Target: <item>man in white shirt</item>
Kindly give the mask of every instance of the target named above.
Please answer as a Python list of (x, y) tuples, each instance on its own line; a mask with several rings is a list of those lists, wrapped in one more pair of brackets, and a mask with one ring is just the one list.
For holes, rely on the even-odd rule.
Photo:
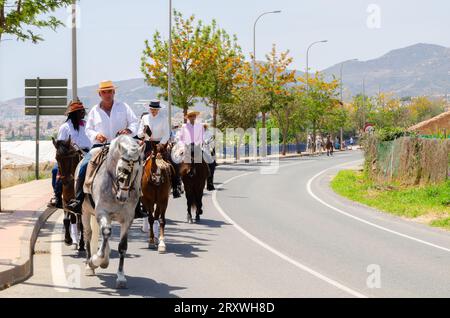
[[(146, 153), (151, 152), (151, 147), (150, 143), (152, 142), (156, 144), (167, 144), (170, 139), (170, 128), (167, 116), (161, 112), (162, 107), (159, 100), (151, 100), (149, 106), (149, 114), (143, 116), (139, 127), (137, 136), (140, 138), (145, 140), (146, 144)], [(173, 197), (176, 198), (181, 197), (179, 189), (180, 184), (178, 176), (176, 172), (171, 181), (172, 181)], [(170, 156), (167, 156), (166, 160), (170, 162), (174, 167), (174, 168), (177, 173), (177, 165), (172, 161)]]
[[(165, 144), (169, 141), (170, 135), (170, 130), (168, 120), (169, 119), (160, 112), (161, 108), (160, 101), (158, 100), (152, 100), (149, 105), (150, 113), (142, 117), (138, 131), (137, 136), (142, 139), (143, 138), (147, 141), (152, 141), (158, 143)], [(149, 127), (151, 134), (146, 133), (146, 127)]]
[[(130, 107), (125, 103), (114, 101), (115, 92), (116, 88), (112, 81), (102, 81), (97, 91), (101, 100), (99, 104), (94, 106), (88, 114), (86, 126), (86, 134), (92, 143), (94, 148), (110, 142), (119, 135), (127, 134), (132, 136), (136, 135), (138, 126), (138, 121), (136, 116)], [(80, 166), (77, 183), (76, 198), (69, 203), (68, 209), (75, 213), (81, 213), (81, 207), (84, 197), (83, 188), (87, 167), (92, 155), (90, 151), (84, 158)]]

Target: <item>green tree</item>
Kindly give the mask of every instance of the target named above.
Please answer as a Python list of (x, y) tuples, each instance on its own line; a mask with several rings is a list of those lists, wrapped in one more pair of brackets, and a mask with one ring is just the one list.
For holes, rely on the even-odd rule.
[(239, 81), (240, 71), (244, 63), (244, 58), (238, 45), (236, 36), (230, 37), (224, 29), (218, 28), (214, 19), (212, 25), (203, 27), (202, 32), (204, 56), (205, 58), (200, 61), (200, 66), (203, 75), (200, 84), (200, 93), (208, 105), (212, 105), (213, 111), (213, 126), (217, 127), (217, 116), (219, 104), (230, 102), (232, 98), (232, 92)]
[(55, 30), (60, 26), (65, 25), (55, 17), (50, 15), (49, 14), (62, 7), (66, 7), (72, 3), (72, 0), (0, 0), (0, 42), (4, 34), (10, 35), (14, 37), (18, 40), (25, 41), (30, 40), (34, 43), (37, 43), (43, 40), (42, 36), (36, 33), (31, 28), (50, 28)]
[[(202, 49), (209, 43), (202, 35), (203, 24), (199, 20), (194, 27), (195, 19), (193, 15), (184, 20), (181, 13), (174, 11), (174, 26), (172, 30), (172, 63), (173, 67), (172, 94), (174, 104), (183, 109), (185, 116), (189, 108), (195, 103), (195, 98), (200, 96), (200, 83), (203, 76), (201, 65), (203, 65), (202, 60), (206, 58), (207, 50)], [(153, 43), (151, 46), (148, 40), (145, 41), (145, 48), (141, 60), (141, 70), (145, 76), (146, 82), (150, 85), (162, 88), (163, 92), (162, 96), (167, 100), (168, 96), (168, 64), (169, 59), (168, 55), (168, 42), (162, 39), (160, 34), (157, 30), (153, 36)]]

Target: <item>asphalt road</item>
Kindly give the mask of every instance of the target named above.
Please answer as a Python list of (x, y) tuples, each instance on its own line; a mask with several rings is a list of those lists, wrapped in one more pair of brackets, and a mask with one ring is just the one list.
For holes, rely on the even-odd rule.
[(186, 224), (185, 198), (171, 199), (167, 214), (166, 238), (167, 254), (147, 249), (147, 235), (140, 231), (141, 220), (136, 221), (132, 229), (125, 269), (129, 288), (121, 290), (114, 289), (118, 260), (117, 246), (118, 228), (113, 229), (111, 263), (108, 269), (98, 269), (95, 277), (84, 277), (84, 257), (63, 244), (61, 212), (54, 213), (40, 234), (34, 259), (34, 275), (26, 281), (0, 292), (0, 297), (99, 297), (122, 296), (145, 297), (450, 297), (450, 233), (384, 214), (338, 197), (328, 187), (329, 179), (340, 169), (361, 163), (362, 153), (355, 151), (335, 155), (332, 159), (325, 156), (317, 157), (293, 158), (280, 161), (279, 167), (251, 164), (220, 166), (216, 173), (217, 191), (207, 193), (204, 199), (204, 217), (200, 224)]

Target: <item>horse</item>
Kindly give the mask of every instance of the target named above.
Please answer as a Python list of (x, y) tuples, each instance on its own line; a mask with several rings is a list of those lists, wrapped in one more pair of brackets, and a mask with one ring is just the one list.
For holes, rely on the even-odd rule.
[[(150, 226), (149, 242), (148, 247), (153, 249), (157, 247), (159, 253), (166, 253), (166, 246), (164, 238), (165, 223), (165, 215), (171, 188), (171, 178), (175, 172), (173, 166), (169, 163), (163, 160), (162, 157), (167, 156), (167, 151), (165, 146), (161, 145), (157, 145), (153, 142), (151, 142), (152, 148), (152, 152), (145, 162), (142, 180), (142, 194), (141, 201), (145, 210), (148, 212), (148, 219)], [(158, 239), (155, 239), (155, 233), (153, 226), (155, 220), (158, 220), (159, 226), (159, 232)]]
[(325, 147), (326, 148), (327, 156), (333, 155), (333, 145), (331, 136), (328, 136), (327, 139)]
[[(53, 145), (56, 149), (56, 157), (63, 191), (62, 195), (63, 199), (64, 220), (65, 236), (64, 241), (67, 246), (73, 245), (74, 238), (76, 241), (76, 246), (78, 246), (78, 251), (85, 251), (85, 247), (83, 235), (83, 228), (80, 215), (74, 214), (67, 209), (67, 204), (75, 197), (74, 178), (76, 168), (82, 157), (82, 150), (73, 145), (70, 136), (68, 140), (56, 140), (52, 138)], [(78, 233), (81, 233), (79, 241), (78, 238)]]
[[(95, 271), (98, 267), (105, 268), (109, 267), (109, 256), (110, 252), (109, 241), (112, 231), (111, 222), (116, 221), (120, 223), (120, 242), (118, 248), (120, 257), (115, 288), (126, 288), (127, 281), (124, 272), (124, 261), (128, 245), (128, 232), (134, 219), (135, 211), (141, 192), (142, 164), (144, 157), (144, 146), (140, 146), (134, 139), (127, 135), (120, 135), (112, 141), (105, 159), (98, 169), (93, 181), (91, 194), (86, 194), (82, 204), (82, 220), (85, 232), (86, 248), (87, 252), (85, 274), (89, 276), (95, 275)], [(102, 239), (101, 243), (96, 253), (92, 255), (91, 246), (93, 236), (91, 224), (91, 216), (95, 216), (100, 228)], [(96, 152), (98, 148), (91, 153), (94, 157)]]
[[(183, 155), (185, 159), (180, 166), (180, 175), (183, 181), (185, 194), (187, 201), (187, 222), (193, 224), (191, 210), (194, 206), (196, 209), (196, 214), (195, 221), (200, 223), (200, 217), (203, 213), (202, 206), (202, 202), (203, 194), (206, 182), (209, 175), (209, 168), (203, 157), (203, 151), (200, 145), (186, 145), (185, 151)], [(198, 155), (202, 156), (201, 161)]]

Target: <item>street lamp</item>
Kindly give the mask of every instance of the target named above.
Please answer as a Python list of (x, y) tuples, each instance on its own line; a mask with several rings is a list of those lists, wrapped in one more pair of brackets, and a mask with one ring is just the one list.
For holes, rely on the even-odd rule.
[(169, 62), (168, 63), (169, 67), (168, 74), (168, 116), (169, 128), (171, 131), (172, 127), (172, 95), (171, 91), (172, 77), (172, 0), (169, 0), (169, 39), (168, 58)]
[(259, 19), (263, 16), (268, 14), (281, 13), (281, 10), (277, 10), (275, 11), (271, 11), (265, 12), (258, 16), (259, 17), (255, 20), (253, 30), (253, 83), (256, 87), (256, 25)]
[(312, 46), (319, 43), (326, 43), (329, 41), (327, 40), (323, 40), (321, 41), (317, 41), (310, 44), (307, 50), (306, 61), (306, 78), (307, 92), (309, 92), (309, 51)]
[(77, 84), (77, 33), (76, 26), (77, 28), (76, 19), (76, 0), (73, 0), (72, 3), (72, 57), (72, 100), (74, 101), (78, 99)]
[[(345, 61), (341, 63), (340, 72), (340, 98), (341, 104), (343, 107), (343, 68), (344, 64), (348, 62), (357, 61), (357, 59), (350, 59), (352, 60)], [(341, 127), (340, 132), (340, 149), (343, 150), (343, 127)]]

